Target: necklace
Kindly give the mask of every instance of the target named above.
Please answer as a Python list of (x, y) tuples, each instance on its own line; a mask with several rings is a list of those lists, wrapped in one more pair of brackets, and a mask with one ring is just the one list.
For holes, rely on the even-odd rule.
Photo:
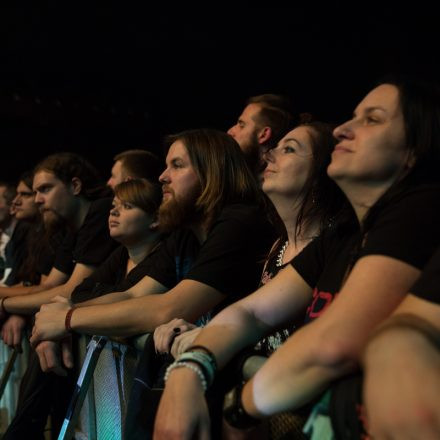
[(284, 255), (289, 243), (288, 239), (281, 248), (279, 253), (277, 257), (276, 264), (277, 267), (281, 267), (283, 265), (283, 261)]

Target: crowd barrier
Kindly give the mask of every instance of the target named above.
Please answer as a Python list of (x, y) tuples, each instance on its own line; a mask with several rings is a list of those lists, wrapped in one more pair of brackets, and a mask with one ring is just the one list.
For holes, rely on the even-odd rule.
[(129, 344), (119, 341), (111, 340), (105, 337), (97, 336), (90, 338), (83, 336), (80, 342), (80, 353), (83, 360), (75, 391), (65, 420), (57, 440), (121, 440), (124, 429), (124, 423), (127, 407), (129, 394), (134, 376), (137, 360), (148, 335), (144, 335)]
[(29, 352), (29, 343), (25, 337), (22, 343), (22, 353), (18, 353), (15, 349), (11, 349), (2, 342), (0, 342), (0, 437), (5, 431), (10, 422), (14, 416), (18, 398), (19, 387), (21, 379), (26, 369)]

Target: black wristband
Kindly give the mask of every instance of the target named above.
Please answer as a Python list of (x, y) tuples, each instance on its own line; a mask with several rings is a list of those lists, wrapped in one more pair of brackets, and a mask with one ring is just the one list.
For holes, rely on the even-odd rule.
[(260, 419), (255, 418), (247, 413), (242, 404), (242, 400), (241, 398), (242, 394), (243, 384), (234, 388), (230, 392), (226, 394), (224, 403), (223, 414), (224, 418), (228, 424), (235, 428), (242, 429), (248, 429), (256, 426), (261, 423)]

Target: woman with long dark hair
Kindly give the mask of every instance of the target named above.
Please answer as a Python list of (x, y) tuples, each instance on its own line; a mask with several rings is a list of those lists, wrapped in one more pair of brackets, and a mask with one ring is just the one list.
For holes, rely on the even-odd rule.
[[(358, 358), (370, 333), (396, 306), (404, 297), (440, 241), (437, 225), (440, 219), (440, 203), (438, 182), (440, 127), (440, 95), (437, 90), (417, 82), (398, 82), (386, 81), (375, 88), (357, 105), (352, 119), (333, 130), (337, 141), (327, 173), (344, 192), (353, 209), (353, 221), (343, 223), (334, 229), (326, 231), (309, 245), (269, 283), (253, 294), (226, 309), (206, 326), (195, 341), (193, 348), (180, 356), (168, 371), (168, 379), (156, 419), (155, 438), (190, 438), (195, 432), (202, 438), (209, 432), (209, 426), (203, 392), (214, 379), (216, 367), (222, 368), (237, 352), (254, 343), (275, 328), (306, 314), (305, 325), (291, 336), (244, 387), (227, 412), (229, 421), (241, 427), (250, 426), (260, 418), (287, 410), (295, 410), (312, 401), (336, 379), (356, 369)], [(196, 367), (186, 367), (191, 358)]]

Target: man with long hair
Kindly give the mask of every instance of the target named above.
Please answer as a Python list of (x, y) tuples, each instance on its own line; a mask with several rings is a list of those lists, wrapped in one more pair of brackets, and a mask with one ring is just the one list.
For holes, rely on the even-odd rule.
[(115, 292), (95, 299), (72, 311), (67, 303), (55, 303), (44, 306), (37, 315), (31, 342), (35, 345), (40, 344), (37, 349), (44, 357), (44, 341), (63, 338), (66, 334), (65, 320), (68, 313), (70, 328), (81, 333), (115, 336), (129, 336), (153, 331), (157, 326), (176, 318), (180, 318), (201, 324), (228, 304), (247, 294), (257, 285), (263, 259), (269, 249), (272, 239), (265, 216), (261, 211), (260, 194), (256, 181), (246, 164), (245, 159), (236, 142), (228, 135), (219, 131), (203, 129), (187, 131), (168, 138), (171, 144), (166, 159), (166, 170), (160, 175), (163, 191), (163, 200), (159, 212), (159, 226), (170, 235), (140, 282), (124, 292)]

